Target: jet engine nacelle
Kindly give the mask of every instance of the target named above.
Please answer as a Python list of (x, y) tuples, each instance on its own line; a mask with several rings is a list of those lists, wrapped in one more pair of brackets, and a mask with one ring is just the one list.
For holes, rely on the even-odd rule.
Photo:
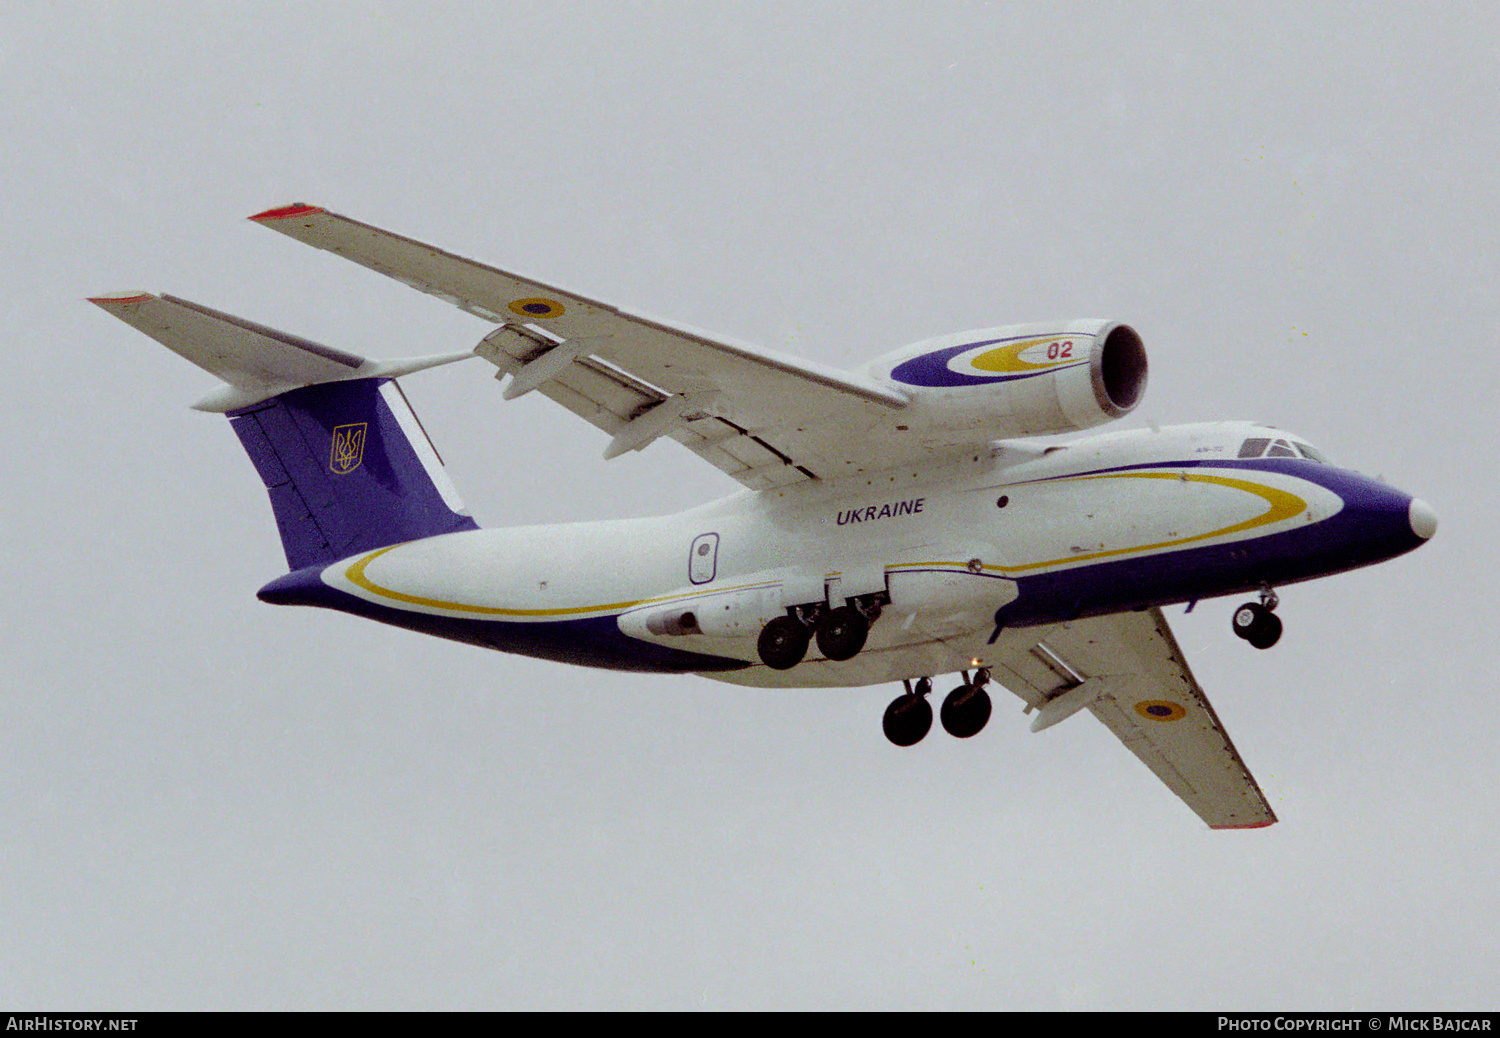
[(878, 359), (866, 367), (868, 374), (899, 389), (911, 399), (909, 429), (947, 439), (954, 433), (964, 442), (1082, 430), (1129, 414), (1144, 394), (1147, 378), (1147, 356), (1141, 338), (1130, 326), (1118, 322), (1093, 319), (1008, 326), (957, 333), (917, 343)]

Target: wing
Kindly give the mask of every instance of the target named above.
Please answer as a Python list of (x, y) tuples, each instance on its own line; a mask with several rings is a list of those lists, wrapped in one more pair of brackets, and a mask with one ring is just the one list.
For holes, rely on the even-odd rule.
[(1235, 748), (1212, 706), (1195, 680), (1159, 608), (1061, 624), (1040, 630), (1030, 645), (1004, 652), (991, 669), (993, 677), (1040, 712), (1032, 728), (1038, 732), (1086, 707), (1213, 829), (1254, 828), (1272, 825), (1277, 817)]
[(298, 204), (262, 213), (251, 219), (307, 244), (333, 252), (501, 326), (485, 338), (476, 350), (509, 376), (507, 399), (535, 389), (612, 435), (605, 457), (641, 448), (663, 435), (671, 436), (751, 488), (762, 489), (812, 478), (830, 478), (900, 463), (908, 457), (871, 451), (867, 433), (908, 404), (903, 395), (856, 375), (623, 310), (575, 292), (481, 264), (313, 206)]

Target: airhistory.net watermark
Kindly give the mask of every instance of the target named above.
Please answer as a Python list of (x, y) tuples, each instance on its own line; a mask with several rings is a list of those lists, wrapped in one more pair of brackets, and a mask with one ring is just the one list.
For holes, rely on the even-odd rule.
[(129, 1018), (112, 1016), (98, 1017), (80, 1017), (52, 1014), (7, 1015), (5, 1031), (134, 1031), (139, 1018)]

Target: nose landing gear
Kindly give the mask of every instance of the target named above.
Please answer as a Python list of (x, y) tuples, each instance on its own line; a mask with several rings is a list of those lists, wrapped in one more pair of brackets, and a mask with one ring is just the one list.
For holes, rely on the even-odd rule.
[(1267, 649), (1276, 644), (1282, 634), (1283, 624), (1273, 611), (1279, 603), (1279, 599), (1273, 590), (1266, 588), (1261, 591), (1259, 602), (1246, 603), (1237, 608), (1231, 621), (1234, 633), (1258, 649)]
[[(943, 728), (956, 738), (970, 738), (985, 726), (992, 712), (991, 700), (985, 688), (989, 678), (988, 669), (979, 669), (971, 681), (967, 672), (963, 673), (964, 681), (945, 698), (940, 715)], [(884, 734), (895, 745), (905, 747), (919, 742), (931, 728), (933, 711), (926, 698), (931, 692), (931, 679), (921, 678), (914, 685), (909, 681), (905, 681), (906, 691), (888, 706), (883, 721)]]

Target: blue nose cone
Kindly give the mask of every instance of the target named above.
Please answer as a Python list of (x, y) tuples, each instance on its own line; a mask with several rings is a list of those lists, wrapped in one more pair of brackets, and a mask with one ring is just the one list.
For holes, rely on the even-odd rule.
[(1332, 468), (1319, 470), (1319, 481), (1340, 498), (1344, 505), (1331, 517), (1308, 527), (1299, 535), (1294, 533), (1288, 544), (1287, 564), (1300, 575), (1296, 579), (1342, 572), (1393, 558), (1421, 546), (1435, 533), (1437, 522), (1435, 511), (1428, 504), (1388, 485), (1352, 471)]
[(1417, 548), (1433, 536), (1437, 526), (1436, 512), (1427, 503), (1377, 481), (1359, 476), (1337, 489), (1345, 502), (1344, 525), (1351, 541), (1349, 546), (1354, 553), (1365, 557), (1364, 562), (1373, 562), (1391, 558)]

